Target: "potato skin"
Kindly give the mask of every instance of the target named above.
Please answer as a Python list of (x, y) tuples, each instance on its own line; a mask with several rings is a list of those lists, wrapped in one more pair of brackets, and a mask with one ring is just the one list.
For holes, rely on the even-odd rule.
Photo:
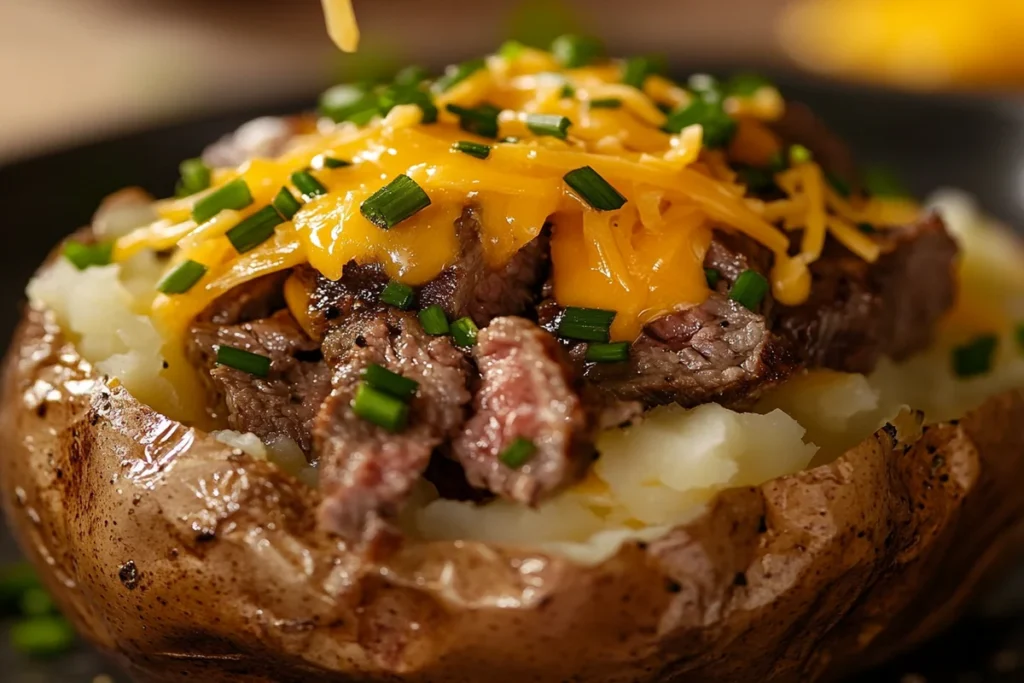
[(1024, 534), (1024, 429), (1024, 393), (997, 396), (959, 422), (920, 429), (919, 420), (881, 430), (832, 464), (717, 496), (702, 516), (649, 545), (630, 544), (598, 567), (583, 567), (544, 553), (469, 543), (410, 544), (384, 566), (367, 566), (314, 524), (318, 495), (265, 462), (259, 462), (141, 405), (114, 381), (96, 376), (44, 310), (27, 309), (5, 366), (1, 426), (6, 443), (0, 463), (3, 503), (13, 530), (68, 616), (91, 641), (118, 657), (139, 681), (269, 682), (344, 681), (462, 682), (807, 681), (825, 679), (878, 660), (948, 624), (982, 579), (1006, 559)]

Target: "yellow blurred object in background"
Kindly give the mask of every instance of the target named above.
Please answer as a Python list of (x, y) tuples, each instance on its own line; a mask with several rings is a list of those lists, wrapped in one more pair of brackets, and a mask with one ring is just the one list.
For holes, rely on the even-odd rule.
[(805, 68), (834, 75), (884, 82), (906, 87), (929, 89), (947, 86), (980, 86), (1024, 84), (1024, 0), (800, 0), (787, 9), (781, 20), (782, 40), (786, 50)]
[(351, 0), (322, 0), (327, 29), (332, 40), (340, 49), (346, 52), (355, 52), (358, 47), (360, 35)]

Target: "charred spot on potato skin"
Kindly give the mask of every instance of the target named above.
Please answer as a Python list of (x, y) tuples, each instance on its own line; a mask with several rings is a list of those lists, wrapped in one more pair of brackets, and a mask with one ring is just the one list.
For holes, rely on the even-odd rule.
[(748, 585), (748, 581), (745, 572), (737, 572), (734, 577), (733, 584), (739, 587), (744, 587)]
[(766, 533), (768, 529), (767, 524), (766, 515), (760, 515), (759, 522), (757, 532), (760, 534)]
[(120, 582), (129, 590), (133, 590), (138, 587), (140, 577), (140, 573), (132, 559), (119, 567), (118, 575)]
[(213, 541), (216, 539), (216, 535), (213, 531), (205, 530), (198, 533), (195, 537), (195, 541), (198, 543), (208, 543)]
[(48, 403), (42, 401), (36, 408), (36, 415), (41, 419), (46, 417), (48, 410)]
[(887, 423), (881, 428), (889, 437), (891, 442), (891, 446), (894, 447), (897, 445), (897, 430), (895, 426), (891, 423)]
[(665, 587), (667, 592), (675, 594), (681, 592), (682, 588), (681, 584), (675, 581), (666, 578)]

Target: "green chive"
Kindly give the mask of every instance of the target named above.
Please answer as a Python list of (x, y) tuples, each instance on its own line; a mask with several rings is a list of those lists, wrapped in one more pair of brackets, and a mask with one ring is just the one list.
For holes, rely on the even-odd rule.
[(499, 129), (498, 118), (501, 109), (489, 104), (484, 104), (474, 108), (468, 108), (448, 103), (446, 110), (458, 116), (460, 121), (460, 126), (463, 130), (488, 138), (497, 138)]
[(508, 40), (499, 47), (497, 54), (507, 60), (513, 60), (519, 57), (527, 47), (524, 44), (515, 40)]
[(347, 167), (352, 165), (352, 163), (348, 161), (339, 159), (332, 157), (325, 156), (320, 159), (321, 166), (324, 168), (333, 169)]
[(403, 401), (407, 401), (414, 397), (418, 388), (418, 382), (393, 372), (378, 364), (372, 363), (362, 373), (363, 380), (373, 388), (388, 394)]
[(409, 408), (406, 403), (386, 393), (375, 389), (365, 382), (359, 384), (354, 398), (351, 404), (354, 413), (359, 417), (383, 428), (392, 433), (400, 432), (407, 424)]
[(601, 98), (599, 99), (594, 99), (589, 101), (589, 108), (594, 109), (601, 108), (612, 109), (621, 107), (622, 103), (621, 99), (617, 98)]
[(292, 182), (306, 201), (316, 197), (321, 196), (327, 193), (327, 188), (307, 171), (303, 170), (292, 173), (291, 178)]
[(489, 145), (468, 141), (458, 141), (451, 146), (453, 150), (481, 159), (485, 159), (489, 156), (491, 149)]
[(703, 96), (697, 96), (687, 105), (675, 110), (669, 114), (664, 128), (666, 132), (677, 134), (690, 125), (701, 124), (703, 131), (703, 144), (710, 148), (723, 147), (729, 143), (736, 131), (736, 122), (723, 110), (721, 100), (707, 99)]
[(227, 231), (226, 236), (239, 254), (245, 253), (255, 248), (270, 238), (273, 234), (276, 227), (284, 221), (273, 206), (268, 206), (261, 209), (244, 220), (234, 227)]
[(1018, 346), (1021, 350), (1024, 350), (1024, 323), (1019, 323), (1015, 328), (1014, 333), (1015, 339)]
[(361, 125), (377, 114), (377, 97), (365, 86), (342, 84), (330, 88), (321, 95), (319, 106), (320, 112), (337, 123), (345, 121), (354, 121)]
[(862, 174), (863, 187), (870, 195), (878, 197), (900, 198), (909, 197), (910, 193), (903, 182), (893, 170), (882, 167), (866, 168)]
[(225, 345), (218, 345), (216, 352), (216, 363), (228, 367), (242, 371), (263, 378), (268, 376), (271, 366), (271, 358), (249, 352), (245, 350)]
[(395, 76), (393, 80), (394, 84), (401, 86), (417, 86), (429, 77), (429, 73), (424, 67), (416, 65), (411, 65), (400, 70)]
[(872, 224), (865, 222), (857, 223), (857, 227), (859, 231), (865, 234), (873, 234), (878, 233), (876, 229)]
[(457, 345), (465, 347), (470, 347), (476, 345), (479, 330), (471, 318), (467, 317), (462, 317), (450, 324), (451, 335)]
[(499, 461), (511, 469), (519, 469), (529, 461), (535, 454), (536, 450), (536, 446), (533, 441), (522, 437), (517, 437), (510, 445), (503, 450), (499, 456)]
[(646, 56), (628, 58), (623, 67), (623, 83), (642, 90), (644, 84), (648, 76), (657, 73), (664, 71), (664, 60), (658, 57)]
[(404, 174), (400, 174), (390, 183), (373, 194), (360, 205), (360, 211), (366, 219), (381, 229), (390, 229), (430, 205), (432, 201), (422, 188), (411, 178)]
[(844, 197), (850, 197), (852, 190), (850, 185), (844, 178), (832, 173), (826, 173), (826, 179), (830, 186), (839, 194)]
[(555, 39), (551, 46), (551, 51), (562, 66), (569, 68), (576, 68), (588, 65), (604, 56), (604, 46), (597, 38), (572, 35), (562, 35)]
[(562, 87), (560, 94), (560, 98), (573, 98), (576, 94), (576, 90), (574, 86), (566, 82)]
[(753, 192), (762, 192), (770, 190), (775, 187), (774, 175), (770, 170), (752, 167), (744, 167), (737, 171), (739, 178), (748, 189)]
[(447, 67), (444, 75), (435, 82), (432, 89), (438, 93), (446, 92), (459, 83), (465, 80), (480, 70), (486, 68), (486, 63), (484, 59), (480, 58)]
[(181, 162), (179, 166), (180, 176), (178, 187), (179, 191), (185, 196), (197, 193), (209, 188), (211, 183), (211, 170), (201, 158), (193, 158)]
[(629, 342), (616, 342), (614, 343), (590, 343), (587, 348), (585, 359), (590, 362), (605, 363), (623, 362), (629, 358)]
[(63, 254), (77, 269), (82, 270), (92, 266), (103, 266), (111, 263), (114, 245), (112, 241), (90, 244), (86, 244), (72, 240), (68, 240), (63, 247)]
[(301, 204), (287, 188), (282, 187), (271, 203), (285, 220), (292, 220), (297, 212), (301, 209)]
[(571, 125), (571, 121), (567, 117), (558, 115), (536, 114), (528, 114), (525, 121), (528, 129), (537, 136), (549, 136), (561, 139), (566, 139), (568, 129)]
[(190, 290), (207, 272), (207, 266), (193, 260), (186, 260), (160, 280), (157, 286), (157, 290), (165, 294), (181, 294)]
[(34, 589), (41, 590), (42, 588), (38, 578), (32, 566), (26, 562), (21, 562), (0, 567), (0, 616), (12, 613), (19, 605), (24, 595)]
[(770, 87), (774, 87), (773, 83), (767, 79), (757, 74), (739, 74), (730, 79), (726, 85), (726, 89), (729, 94), (744, 97), (751, 97), (763, 88)]
[(378, 95), (378, 108), (381, 115), (385, 116), (397, 105), (413, 104), (419, 107), (421, 111), (421, 123), (428, 124), (437, 122), (438, 111), (433, 99), (430, 94), (415, 86), (392, 85), (385, 88)]
[(192, 212), (192, 217), (195, 222), (200, 225), (208, 221), (224, 210), (239, 210), (247, 207), (253, 203), (253, 198), (245, 179), (239, 178), (224, 185), (205, 196), (195, 202)]
[(56, 610), (55, 605), (51, 597), (45, 590), (40, 587), (35, 587), (27, 590), (23, 593), (19, 601), (19, 608), (22, 615), (29, 617), (39, 617), (54, 613)]
[(953, 349), (952, 356), (953, 370), (957, 376), (964, 378), (985, 374), (991, 370), (994, 356), (998, 343), (997, 337), (993, 335), (984, 335), (977, 338), (968, 343)]
[(794, 144), (789, 149), (789, 158), (790, 164), (794, 166), (805, 163), (811, 162), (813, 159), (813, 153), (806, 147), (799, 144)]
[(431, 305), (419, 311), (418, 316), (424, 330), (428, 335), (439, 336), (448, 334), (450, 329), (449, 323), (446, 315), (443, 309), (438, 305)]
[(759, 273), (753, 270), (746, 270), (739, 275), (729, 291), (729, 298), (742, 305), (752, 311), (756, 311), (767, 293), (769, 288), (767, 280)]
[(63, 617), (54, 615), (37, 617), (20, 621), (12, 625), (9, 631), (9, 639), (12, 646), (18, 652), (29, 656), (42, 658), (55, 656), (64, 653), (73, 646), (76, 636), (74, 629)]
[(788, 164), (786, 159), (781, 151), (776, 151), (769, 159), (767, 170), (773, 173), (778, 173), (788, 169)]
[(412, 306), (415, 296), (414, 290), (410, 287), (396, 281), (390, 281), (383, 290), (380, 296), (380, 301), (386, 304), (393, 306), (402, 310), (406, 310)]
[(708, 287), (714, 289), (720, 280), (721, 276), (718, 270), (710, 268), (705, 268), (704, 270)]
[(615, 210), (620, 208), (626, 203), (626, 199), (611, 185), (590, 166), (585, 166), (569, 172), (563, 176), (565, 181), (591, 208), (600, 211)]
[(617, 312), (607, 310), (575, 307), (567, 307), (564, 312), (558, 324), (557, 333), (564, 338), (576, 339), (593, 342), (609, 342), (609, 330)]

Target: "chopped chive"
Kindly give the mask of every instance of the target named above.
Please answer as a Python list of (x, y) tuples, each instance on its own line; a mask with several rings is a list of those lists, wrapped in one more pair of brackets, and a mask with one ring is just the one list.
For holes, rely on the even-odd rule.
[(306, 201), (316, 197), (321, 196), (327, 193), (327, 188), (307, 171), (303, 170), (292, 173), (291, 178), (292, 182)]
[(799, 144), (794, 144), (789, 149), (789, 158), (790, 164), (794, 166), (800, 164), (807, 163), (813, 160), (813, 153), (806, 147)]
[(597, 99), (589, 100), (589, 108), (594, 109), (600, 108), (611, 109), (622, 107), (622, 100), (618, 98), (601, 98)]
[(275, 197), (272, 202), (273, 206), (285, 220), (292, 220), (297, 212), (301, 209), (301, 204), (287, 188), (282, 187)]
[(381, 229), (390, 229), (430, 205), (431, 200), (424, 190), (411, 178), (404, 174), (400, 174), (390, 183), (373, 194), (360, 205), (360, 211), (366, 219)]
[(742, 305), (752, 311), (756, 310), (763, 300), (768, 291), (769, 287), (767, 280), (759, 273), (753, 270), (745, 270), (736, 279), (729, 292), (729, 298)]
[(590, 362), (605, 363), (622, 362), (628, 359), (630, 346), (628, 342), (617, 342), (613, 343), (590, 343), (587, 348), (585, 359)]
[(485, 159), (489, 156), (491, 149), (489, 145), (468, 141), (458, 141), (451, 146), (453, 150), (481, 159)]
[(564, 175), (565, 182), (592, 208), (599, 211), (615, 210), (621, 208), (626, 202), (626, 198), (622, 195), (590, 166), (585, 166), (569, 172)]
[(770, 190), (775, 187), (774, 175), (770, 170), (766, 169), (751, 167), (745, 167), (738, 170), (737, 173), (741, 181), (751, 192), (762, 192)]
[(747, 73), (749, 74), (739, 74), (730, 79), (726, 85), (726, 89), (729, 94), (744, 97), (749, 97), (753, 95), (763, 88), (770, 87), (774, 87), (773, 83), (760, 75)]
[(460, 121), (460, 126), (463, 130), (488, 138), (497, 138), (499, 129), (498, 118), (501, 109), (489, 104), (484, 104), (474, 108), (468, 108), (448, 103), (446, 110), (458, 116)]
[(247, 207), (253, 203), (253, 198), (245, 179), (237, 178), (196, 201), (193, 207), (192, 218), (196, 223), (201, 225), (213, 218), (223, 210), (239, 210)]
[(780, 150), (773, 153), (769, 160), (767, 170), (773, 173), (778, 173), (788, 169), (788, 164), (785, 157)]
[(339, 159), (332, 157), (324, 156), (321, 160), (323, 168), (334, 169), (351, 166), (353, 164), (349, 161)]
[(330, 88), (321, 95), (319, 106), (320, 112), (337, 123), (352, 121), (360, 125), (365, 124), (377, 113), (377, 97), (365, 86), (342, 84)]
[(110, 241), (91, 244), (86, 244), (72, 240), (68, 240), (63, 247), (63, 254), (77, 269), (82, 270), (92, 266), (103, 266), (111, 263), (114, 243)]
[(207, 266), (193, 260), (186, 260), (165, 276), (157, 285), (157, 290), (165, 294), (181, 294), (190, 290), (207, 272)]
[(498, 457), (500, 462), (512, 469), (519, 469), (529, 461), (535, 454), (536, 450), (536, 446), (533, 441), (522, 437), (517, 437), (511, 444), (504, 449)]
[(677, 134), (690, 125), (698, 124), (702, 126), (703, 132), (703, 144), (710, 148), (722, 147), (728, 144), (736, 132), (737, 123), (724, 111), (721, 100), (709, 99), (701, 95), (694, 98), (688, 105), (678, 108), (668, 115), (664, 130), (670, 133)]
[(185, 196), (193, 194), (210, 188), (212, 172), (208, 165), (200, 158), (194, 158), (182, 161), (179, 166), (180, 176), (178, 187), (179, 191)]
[(1014, 337), (1019, 349), (1024, 350), (1024, 323), (1018, 323), (1014, 330)]
[(448, 334), (450, 329), (449, 323), (446, 315), (443, 309), (438, 305), (431, 305), (419, 311), (418, 316), (424, 330), (428, 335), (439, 336)]
[(25, 591), (21, 596), (19, 602), (19, 608), (22, 615), (29, 617), (39, 617), (54, 613), (56, 609), (52, 598), (46, 591), (40, 587), (33, 587)]
[(354, 398), (351, 404), (354, 413), (359, 417), (383, 428), (392, 433), (400, 432), (407, 424), (409, 408), (406, 403), (384, 392), (375, 389), (367, 383), (363, 382), (359, 384)]
[(394, 76), (393, 80), (394, 84), (401, 86), (417, 86), (429, 77), (429, 73), (424, 67), (416, 65), (411, 65), (402, 69)]
[(271, 358), (249, 352), (245, 350), (225, 345), (218, 345), (216, 352), (216, 363), (260, 377), (267, 378), (271, 365)]
[(609, 330), (617, 312), (607, 310), (575, 307), (567, 307), (564, 312), (558, 324), (557, 333), (564, 338), (576, 339), (593, 342), (609, 342)]
[(576, 68), (588, 65), (604, 56), (604, 47), (600, 40), (592, 37), (573, 35), (563, 35), (556, 38), (551, 45), (551, 51), (559, 63), (566, 68)]
[(567, 131), (571, 124), (570, 119), (564, 116), (543, 114), (528, 114), (525, 121), (528, 129), (537, 136), (550, 136), (565, 140), (567, 136)]
[(469, 347), (476, 345), (479, 330), (471, 318), (467, 317), (463, 317), (451, 323), (450, 328), (451, 334), (453, 339), (458, 346)]
[(903, 182), (893, 170), (882, 167), (872, 167), (864, 170), (862, 174), (863, 187), (871, 196), (894, 198), (910, 197), (910, 193)]
[(392, 108), (399, 105), (414, 104), (422, 111), (421, 123), (427, 124), (436, 122), (438, 115), (438, 111), (433, 99), (429, 93), (422, 90), (416, 86), (391, 85), (383, 89), (378, 96), (378, 108), (381, 115), (386, 116)]
[(574, 86), (568, 83), (567, 83), (562, 86), (560, 93), (560, 98), (573, 98), (576, 94), (576, 90)]
[(227, 231), (226, 236), (239, 254), (245, 253), (255, 248), (270, 238), (273, 234), (276, 227), (284, 221), (273, 206), (268, 206), (261, 209), (244, 220), (234, 227)]
[(51, 657), (65, 652), (71, 648), (75, 641), (76, 635), (74, 629), (63, 617), (56, 615), (48, 615), (18, 621), (11, 626), (9, 633), (9, 639), (13, 649), (25, 655), (36, 657)]
[(994, 356), (998, 343), (997, 337), (993, 335), (983, 335), (966, 344), (954, 348), (952, 354), (953, 369), (956, 375), (963, 378), (971, 377), (987, 373), (991, 370)]
[(516, 40), (507, 40), (499, 48), (497, 52), (498, 55), (507, 60), (513, 60), (517, 58), (523, 53), (526, 48), (524, 44)]
[(826, 179), (830, 186), (839, 194), (843, 197), (850, 197), (852, 190), (850, 184), (843, 178), (833, 173), (826, 173)]
[(407, 401), (414, 397), (419, 386), (418, 382), (393, 372), (378, 364), (372, 362), (362, 373), (363, 380), (373, 388), (388, 394), (403, 401)]
[(433, 86), (433, 90), (438, 93), (446, 92), (459, 83), (465, 80), (482, 69), (486, 68), (486, 63), (484, 59), (480, 58), (447, 67), (445, 74), (436, 81)]
[(380, 301), (386, 304), (393, 306), (402, 310), (406, 310), (412, 306), (415, 296), (414, 290), (409, 286), (396, 281), (390, 281), (383, 290), (380, 296)]
[(25, 593), (34, 589), (42, 589), (39, 580), (32, 566), (25, 562), (21, 562), (0, 567), (0, 615), (3, 615), (17, 607)]
[(660, 58), (649, 56), (632, 57), (626, 61), (623, 67), (623, 83), (629, 85), (638, 89), (642, 89), (647, 77), (653, 74), (664, 71), (664, 60)]
[(860, 222), (856, 226), (861, 233), (868, 234), (873, 234), (877, 233), (877, 229), (870, 223), (864, 222)]
[(721, 276), (718, 270), (711, 268), (705, 268), (704, 270), (708, 286), (713, 289), (716, 287), (721, 278)]

